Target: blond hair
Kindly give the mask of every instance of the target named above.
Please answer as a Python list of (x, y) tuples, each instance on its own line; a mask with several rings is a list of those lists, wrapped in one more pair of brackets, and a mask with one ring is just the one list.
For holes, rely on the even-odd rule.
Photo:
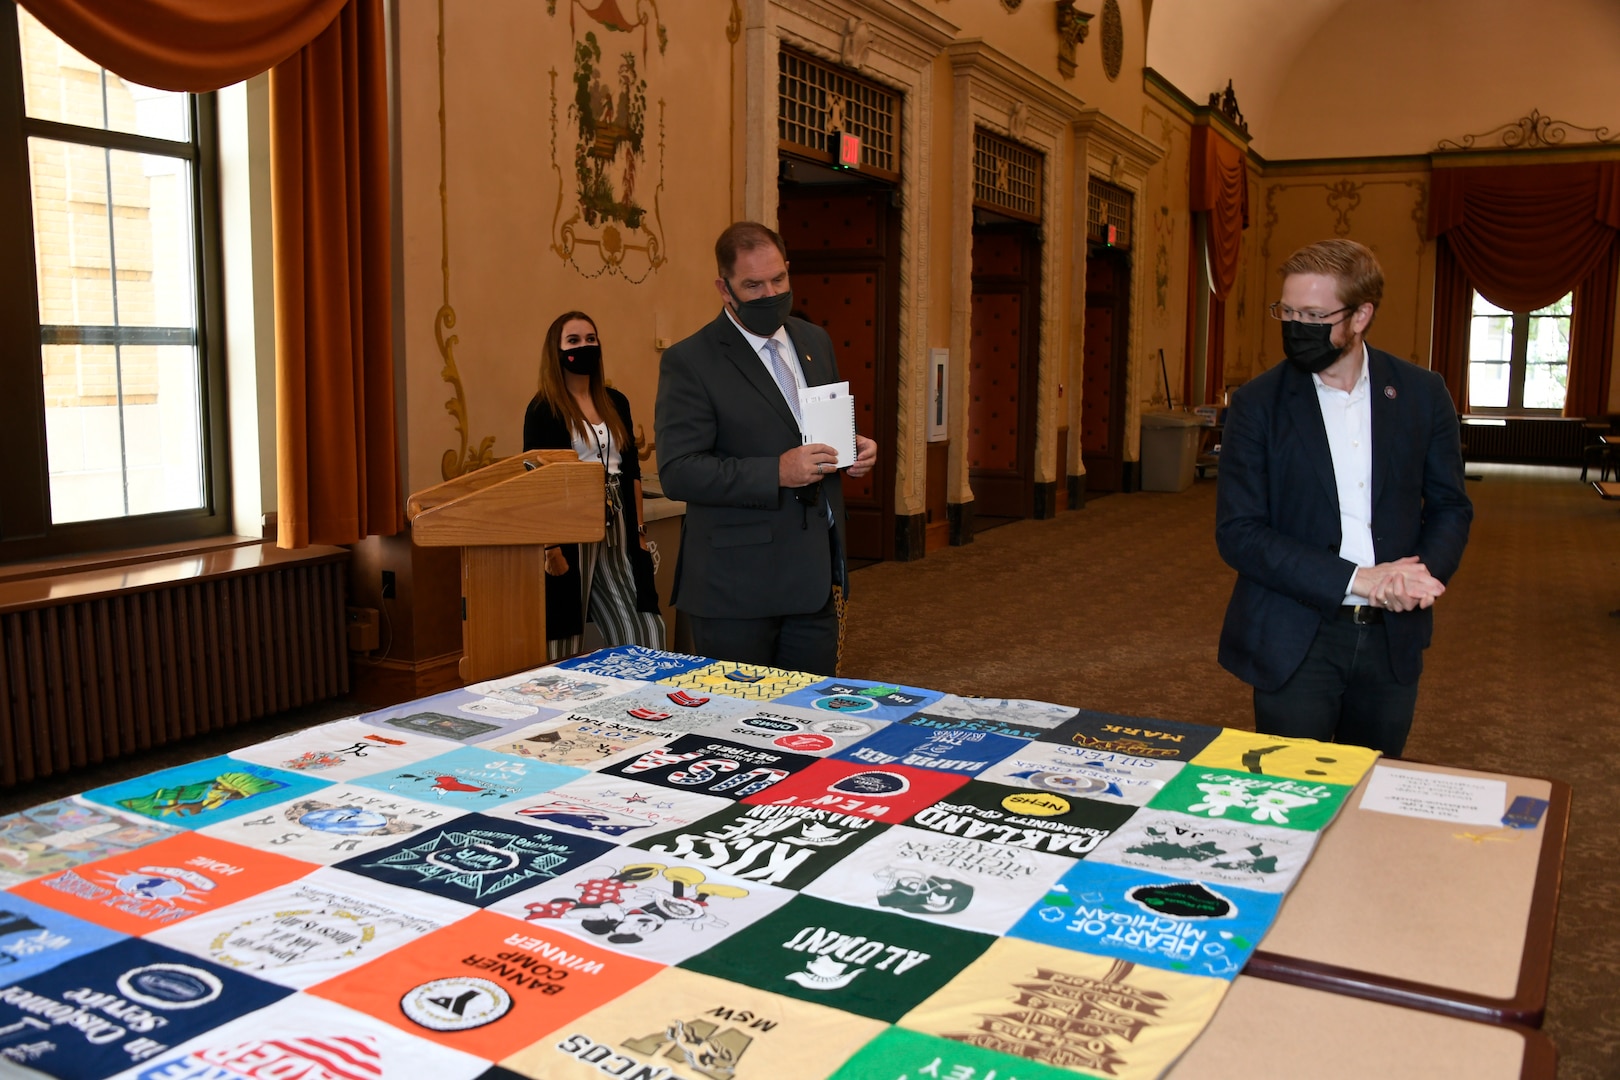
[(1364, 304), (1370, 304), (1376, 309), (1382, 298), (1384, 279), (1381, 268), (1373, 252), (1362, 244), (1346, 239), (1332, 239), (1315, 242), (1294, 252), (1279, 268), (1279, 275), (1285, 278), (1296, 275), (1313, 274), (1333, 277), (1339, 301), (1345, 308), (1358, 308)]

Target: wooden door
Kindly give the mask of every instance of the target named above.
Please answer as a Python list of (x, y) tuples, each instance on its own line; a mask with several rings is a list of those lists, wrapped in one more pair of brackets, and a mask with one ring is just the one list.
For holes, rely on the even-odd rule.
[(840, 377), (849, 381), (856, 403), (857, 431), (879, 442), (879, 465), (865, 478), (843, 477), (843, 490), (847, 515), (847, 553), (852, 560), (892, 559), (896, 540), (893, 509), (898, 336), (898, 211), (890, 205), (891, 188), (875, 185), (854, 186), (783, 183), (779, 192), (779, 229), (787, 246), (795, 314), (825, 329), (833, 341)]
[(1097, 248), (1087, 260), (1081, 420), (1081, 451), (1086, 473), (1086, 490), (1092, 492), (1120, 491), (1124, 483), (1123, 451), (1129, 317), (1129, 257), (1121, 251)]
[(1034, 512), (1034, 451), (1039, 345), (1039, 231), (1031, 224), (976, 226), (973, 233), (969, 373), (968, 457), (975, 518), (1030, 517)]

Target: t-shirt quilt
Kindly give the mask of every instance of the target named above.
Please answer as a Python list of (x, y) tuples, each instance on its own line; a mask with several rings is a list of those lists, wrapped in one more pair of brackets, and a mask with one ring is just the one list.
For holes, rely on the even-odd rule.
[(1152, 1080), (1166, 1072), (1204, 1028), (1350, 792), (1377, 758), (1369, 751), (1015, 698), (968, 698), (892, 682), (834, 678), (625, 646), (341, 720), (0, 817), (0, 1073), (93, 1080), (374, 1080), (398, 1075), (450, 1080), (567, 1080), (629, 1075), (654, 1080), (777, 1080), (781, 1077)]

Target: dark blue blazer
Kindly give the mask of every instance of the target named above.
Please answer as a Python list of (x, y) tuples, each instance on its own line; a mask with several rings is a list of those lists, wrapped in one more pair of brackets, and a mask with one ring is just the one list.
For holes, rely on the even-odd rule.
[[(1285, 361), (1242, 386), (1232, 397), (1223, 430), (1218, 484), (1216, 538), (1221, 556), (1238, 574), (1220, 638), (1219, 661), (1224, 668), (1262, 691), (1277, 690), (1299, 667), (1323, 620), (1335, 616), (1356, 566), (1340, 557), (1341, 530), (1335, 474), (1313, 378)], [(1416, 554), (1434, 576), (1447, 583), (1457, 569), (1468, 537), (1473, 510), (1465, 488), (1457, 415), (1441, 376), (1370, 347), (1368, 351), (1372, 441), (1372, 528), (1376, 560), (1381, 563)], [(1409, 685), (1419, 678), (1433, 623), (1433, 609), (1384, 615), (1396, 679)]]

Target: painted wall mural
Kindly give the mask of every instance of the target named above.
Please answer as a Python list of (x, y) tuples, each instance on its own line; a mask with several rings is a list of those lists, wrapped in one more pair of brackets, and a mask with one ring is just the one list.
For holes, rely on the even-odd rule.
[[(660, 203), (664, 185), (665, 100), (656, 99), (656, 116), (649, 118), (647, 69), (652, 60), (648, 39), (656, 37), (658, 58), (666, 51), (669, 37), (653, 0), (635, 0), (631, 18), (619, 0), (571, 0), (568, 6), (570, 32), (573, 36), (572, 69), (564, 78), (555, 68), (550, 70), (550, 132), (552, 167), (557, 187), (551, 230), (551, 251), (585, 278), (616, 274), (635, 284), (644, 281), (667, 261)], [(548, 0), (548, 13), (556, 14), (556, 0)]]

